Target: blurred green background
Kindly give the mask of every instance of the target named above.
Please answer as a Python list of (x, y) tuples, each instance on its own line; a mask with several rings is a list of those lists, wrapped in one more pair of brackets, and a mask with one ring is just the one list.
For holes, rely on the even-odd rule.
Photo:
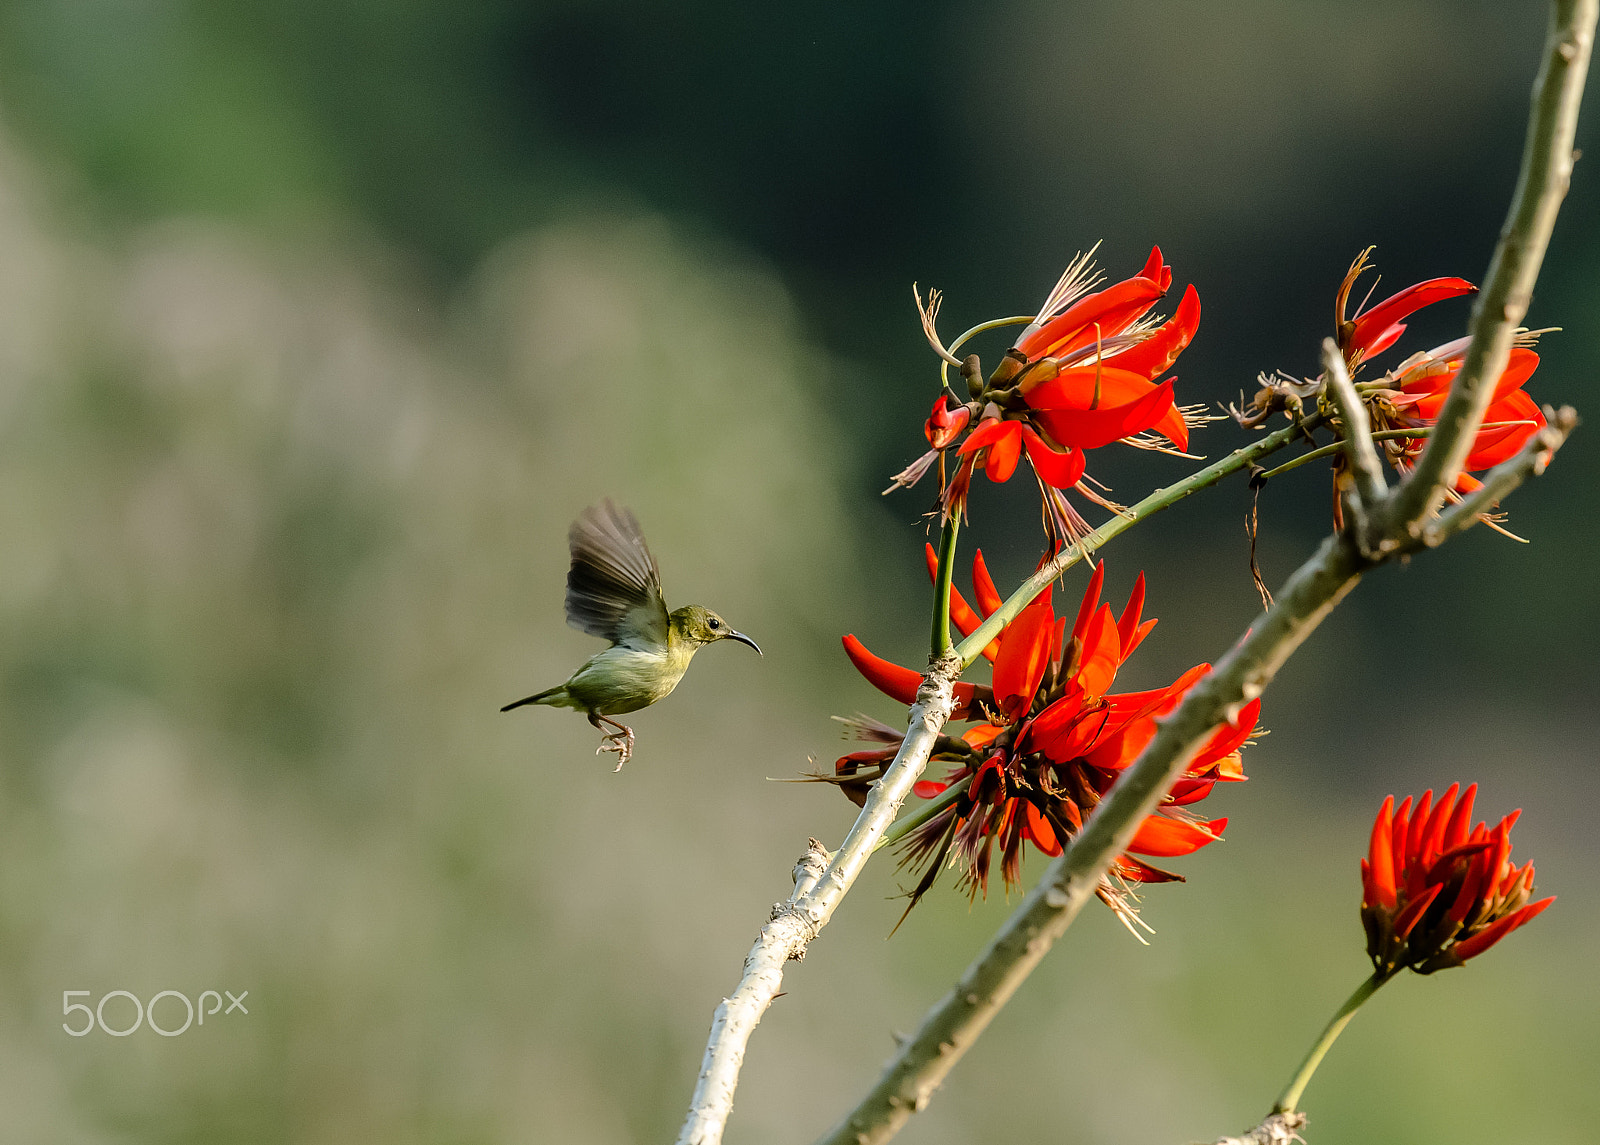
[[(916, 454), (936, 379), (907, 295), (912, 279), (947, 289), (946, 331), (1035, 306), (1073, 252), (1103, 238), (1102, 265), (1121, 278), (1158, 242), (1206, 310), (1178, 372), (1184, 401), (1228, 401), (1265, 368), (1309, 373), (1349, 258), (1374, 242), (1388, 288), (1438, 274), (1481, 276), (1511, 188), (1544, 19), (1539, 6), (1445, 1), (1097, 5), (947, 0), (824, 5), (156, 0), (12, 0), (0, 14), (0, 1140), (45, 1143), (638, 1143), (671, 1140), (684, 1111), (711, 1014), (810, 834), (835, 844), (854, 813), (832, 790), (772, 783), (840, 752), (830, 713), (896, 714), (850, 670), (836, 643), (845, 630), (911, 664), (925, 641), (921, 492), (879, 498), (887, 476)], [(1381, 796), (1478, 779), (1485, 816), (1526, 807), (1516, 840), (1559, 905), (1480, 964), (1391, 986), (1354, 1024), (1308, 1092), (1313, 1142), (1589, 1142), (1600, 1110), (1595, 741), (1600, 697), (1596, 435), (1586, 427), (1550, 474), (1510, 503), (1521, 546), (1482, 531), (1362, 585), (1270, 692), (1249, 783), (1214, 798), (1229, 840), (1179, 864), (1191, 881), (1146, 896), (1154, 944), (1141, 948), (1102, 910), (1085, 915), (904, 1141), (1186, 1142), (1253, 1125), (1364, 966), (1355, 864)], [(893, 864), (879, 862), (788, 982), (751, 1046), (729, 1140), (802, 1143), (832, 1124), (1008, 908), (937, 892), (896, 935)], [(560, 678), (596, 646), (561, 623), (566, 523), (603, 495), (634, 507), (663, 566), (670, 603), (711, 603), (767, 649), (712, 648), (667, 704), (639, 716), (636, 761), (614, 776), (575, 713), (494, 709)], [(1106, 553), (1117, 599), (1146, 568), (1159, 627), (1122, 679), (1148, 687), (1224, 650), (1255, 614), (1237, 480), (1118, 540)], [(1530, 392), (1595, 414), (1600, 346), (1600, 188), (1582, 162), (1529, 321), (1557, 327)], [(248, 1008), (173, 1038), (63, 1034), (61, 992), (249, 990)], [(1327, 474), (1309, 466), (1262, 494), (1262, 564), (1279, 583), (1327, 527)], [(1011, 582), (1037, 557), (1030, 497), (978, 483), (972, 535)], [(1183, 461), (1107, 450), (1095, 469), (1127, 501), (1188, 471)], [(1412, 349), (1460, 333), (1461, 302), (1418, 317)], [(1197, 439), (1215, 457), (1247, 438), (1226, 423)], [(1579, 144), (1600, 155), (1593, 95)]]

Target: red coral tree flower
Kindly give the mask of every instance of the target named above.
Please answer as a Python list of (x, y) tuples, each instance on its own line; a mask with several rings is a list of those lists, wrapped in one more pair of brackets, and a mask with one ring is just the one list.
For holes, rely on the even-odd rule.
[[(1383, 383), (1363, 386), (1363, 398), (1385, 454), (1400, 473), (1409, 473), (1422, 451), (1462, 365), (1470, 339), (1460, 338), (1425, 352), (1415, 353), (1386, 375)], [(1495, 383), (1494, 393), (1454, 491), (1456, 499), (1481, 487), (1473, 475), (1509, 459), (1547, 423), (1542, 410), (1522, 389), (1537, 367), (1540, 358), (1532, 349), (1542, 331), (1517, 330), (1507, 365)], [(1340, 345), (1353, 376), (1367, 359), (1391, 347), (1406, 329), (1403, 319), (1436, 302), (1477, 292), (1475, 286), (1460, 278), (1436, 278), (1412, 285), (1346, 321), (1343, 315), (1352, 286), (1367, 268), (1371, 247), (1355, 259), (1336, 296), (1335, 311)], [(1484, 515), (1485, 522), (1498, 529), (1498, 517)], [(1344, 466), (1342, 454), (1334, 462), (1336, 471)]]
[[(960, 791), (906, 837), (903, 862), (924, 872), (910, 895), (912, 907), (932, 886), (946, 860), (958, 867), (968, 895), (985, 894), (996, 851), (1006, 886), (1018, 884), (1026, 845), (1055, 856), (1155, 734), (1157, 718), (1170, 713), (1210, 666), (1200, 664), (1163, 689), (1118, 694), (1110, 692), (1118, 670), (1157, 623), (1142, 618), (1146, 586), (1142, 573), (1120, 615), (1099, 600), (1105, 572), (1097, 565), (1074, 618), (1055, 615), (1048, 590), (1020, 613), (983, 652), (993, 663), (991, 686), (958, 685), (956, 718), (976, 723), (959, 737), (941, 737), (933, 757), (954, 765), (943, 779), (918, 782), (915, 793), (934, 800), (955, 786)], [(1220, 839), (1227, 819), (1201, 820), (1185, 809), (1208, 796), (1217, 782), (1243, 780), (1239, 753), (1254, 730), (1260, 707), (1258, 700), (1243, 709), (1236, 724), (1219, 728), (1139, 831), (1099, 894), (1126, 922), (1131, 921), (1130, 884), (1182, 880), (1144, 860), (1186, 855)], [(910, 703), (921, 676), (873, 656), (851, 635), (845, 649), (869, 681), (896, 699)], [(950, 615), (955, 626), (968, 635), (1002, 603), (979, 552), (972, 567), (977, 610), (952, 586)], [(836, 763), (835, 783), (862, 785), (862, 766), (875, 762), (882, 768), (895, 749), (847, 755)], [(872, 723), (872, 736), (897, 745), (901, 734)], [(937, 559), (929, 548), (930, 571)]]
[[(890, 488), (913, 486), (932, 466), (937, 457), (971, 428), (956, 450), (957, 467), (940, 492), (944, 517), (964, 512), (972, 478), (980, 466), (991, 482), (1008, 482), (1026, 455), (1039, 485), (1053, 542), (1068, 540), (1089, 528), (1060, 492), (1071, 488), (1095, 501), (1109, 504), (1084, 480), (1087, 452), (1117, 441), (1167, 451), (1187, 449), (1191, 415), (1175, 404), (1172, 378), (1156, 382), (1193, 338), (1201, 314), (1198, 296), (1190, 285), (1171, 318), (1157, 323), (1148, 314), (1170, 287), (1173, 274), (1156, 247), (1139, 274), (1097, 291), (1100, 280), (1085, 254), (1074, 260), (1037, 315), (988, 380), (968, 378), (972, 400), (963, 405), (942, 394), (923, 428), (931, 449), (894, 478)], [(930, 339), (949, 363), (956, 361), (938, 340), (933, 324), (938, 299), (932, 294), (922, 316)]]
[(1387, 797), (1374, 823), (1368, 857), (1361, 862), (1363, 894), (1361, 912), (1376, 980), (1383, 981), (1407, 967), (1424, 974), (1462, 965), (1547, 909), (1554, 897), (1529, 902), (1534, 888), (1534, 865), (1512, 865), (1510, 832), (1521, 811), (1512, 812), (1491, 829), (1483, 822), (1470, 827), (1476, 784), (1457, 797), (1458, 785), (1452, 785), (1436, 804), (1431, 789), (1414, 804), (1409, 796), (1396, 809), (1393, 796)]

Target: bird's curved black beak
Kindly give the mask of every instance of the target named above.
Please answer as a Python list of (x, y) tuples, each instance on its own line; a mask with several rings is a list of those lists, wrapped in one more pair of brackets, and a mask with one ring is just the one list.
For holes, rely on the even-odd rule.
[(756, 650), (759, 655), (764, 655), (755, 641), (746, 635), (735, 630), (729, 629), (725, 635), (725, 639), (735, 640), (745, 644)]

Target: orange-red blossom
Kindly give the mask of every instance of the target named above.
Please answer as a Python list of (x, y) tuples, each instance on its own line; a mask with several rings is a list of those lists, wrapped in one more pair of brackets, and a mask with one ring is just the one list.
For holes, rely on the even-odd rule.
[[(970, 781), (964, 793), (907, 837), (905, 862), (925, 866), (912, 905), (930, 888), (946, 858), (953, 855), (969, 893), (985, 892), (996, 847), (1007, 886), (1017, 883), (1025, 844), (1055, 856), (1155, 734), (1157, 718), (1170, 712), (1210, 666), (1199, 665), (1165, 688), (1121, 694), (1109, 693), (1118, 670), (1157, 622), (1141, 619), (1146, 587), (1142, 573), (1120, 616), (1100, 601), (1104, 564), (1095, 569), (1075, 617), (1055, 616), (1048, 590), (1011, 621), (983, 653), (993, 662), (992, 685), (957, 684), (955, 719), (976, 723), (957, 739), (944, 740), (934, 758), (955, 764), (943, 779), (918, 782), (916, 794), (932, 799), (963, 778)], [(1208, 796), (1217, 781), (1243, 780), (1239, 751), (1253, 731), (1259, 712), (1258, 700), (1241, 711), (1237, 723), (1219, 728), (1139, 831), (1112, 871), (1125, 883), (1161, 882), (1181, 879), (1134, 856), (1162, 858), (1188, 854), (1219, 839), (1227, 819), (1203, 820), (1184, 809)], [(873, 656), (854, 636), (846, 636), (845, 649), (864, 676), (886, 694), (907, 703), (913, 701), (921, 674)], [(951, 622), (968, 634), (1002, 603), (979, 553), (972, 569), (978, 611), (951, 587)], [(843, 757), (835, 767), (840, 776), (852, 775), (868, 756), (887, 760), (893, 747)], [(1100, 895), (1121, 912), (1126, 909), (1115, 889), (1106, 885)]]
[[(1422, 308), (1447, 299), (1476, 293), (1477, 287), (1463, 278), (1443, 277), (1416, 283), (1346, 319), (1345, 312), (1355, 282), (1369, 266), (1370, 247), (1355, 259), (1336, 294), (1335, 315), (1339, 345), (1353, 375), (1366, 360), (1392, 347), (1406, 329), (1403, 320)], [(1389, 385), (1370, 390), (1366, 397), (1376, 430), (1424, 430), (1433, 426), (1462, 365), (1469, 339), (1462, 338), (1409, 357), (1388, 374)], [(1546, 423), (1541, 410), (1521, 388), (1537, 367), (1540, 358), (1528, 347), (1535, 337), (1523, 332), (1495, 386), (1494, 395), (1464, 467), (1468, 473), (1485, 470), (1510, 458)], [(1424, 436), (1390, 438), (1382, 444), (1393, 465), (1407, 472), (1426, 445)], [(1456, 489), (1463, 494), (1477, 488), (1479, 483), (1464, 472)]]
[(1094, 284), (1086, 260), (1076, 261), (985, 385), (964, 406), (941, 394), (923, 428), (931, 449), (894, 479), (893, 486), (910, 487), (926, 473), (939, 453), (966, 435), (957, 449), (958, 465), (941, 495), (946, 515), (963, 512), (971, 480), (980, 465), (991, 482), (1009, 481), (1025, 454), (1037, 476), (1053, 519), (1073, 516), (1051, 491), (1078, 487), (1085, 471), (1086, 451), (1153, 432), (1180, 449), (1187, 448), (1189, 427), (1174, 400), (1172, 378), (1156, 383), (1192, 339), (1201, 314), (1197, 295), (1190, 285), (1170, 320), (1151, 326), (1146, 316), (1171, 286), (1172, 271), (1156, 247), (1139, 274), (1098, 291), (1088, 289)]
[(1396, 809), (1393, 796), (1386, 798), (1373, 827), (1368, 857), (1361, 862), (1363, 894), (1361, 912), (1376, 979), (1383, 981), (1407, 967), (1424, 974), (1464, 964), (1543, 911), (1554, 900), (1553, 896), (1529, 903), (1535, 883), (1532, 863), (1517, 867), (1510, 861), (1510, 832), (1521, 811), (1511, 813), (1491, 829), (1484, 823), (1470, 826), (1476, 785), (1469, 786), (1457, 800), (1458, 785), (1452, 785), (1436, 804), (1431, 789), (1414, 805), (1409, 796)]

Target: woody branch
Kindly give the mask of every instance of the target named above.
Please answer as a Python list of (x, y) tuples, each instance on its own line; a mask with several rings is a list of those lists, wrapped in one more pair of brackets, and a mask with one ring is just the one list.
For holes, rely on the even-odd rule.
[(802, 959), (808, 944), (825, 926), (871, 856), (925, 767), (937, 739), (952, 710), (952, 688), (961, 667), (953, 655), (943, 656), (931, 666), (910, 710), (908, 731), (896, 756), (883, 778), (871, 788), (862, 811), (843, 842), (818, 875), (813, 867), (824, 858), (816, 844), (797, 868), (795, 893), (776, 906), (745, 959), (743, 975), (734, 992), (717, 1007), (689, 1112), (677, 1141), (679, 1145), (715, 1145), (720, 1142), (729, 1116), (746, 1046), (763, 1013), (780, 990), (786, 961)]
[[(989, 944), (900, 1050), (869, 1093), (818, 1145), (871, 1145), (891, 1139), (913, 1113), (925, 1108), (938, 1086), (1092, 897), (1111, 864), (1211, 733), (1262, 692), (1290, 656), (1367, 571), (1389, 560), (1439, 543), (1472, 523), (1489, 502), (1540, 471), (1577, 423), (1574, 411), (1564, 408), (1512, 458), (1490, 472), (1481, 491), (1435, 520), (1433, 513), (1456, 482), (1510, 352), (1512, 333), (1523, 317), (1571, 170), (1576, 121), (1594, 34), (1598, 0), (1556, 0), (1533, 98), (1521, 172), (1509, 214), (1470, 323), (1471, 344), (1422, 460), (1406, 482), (1368, 505), (1361, 537), (1350, 528), (1326, 539), (1315, 555), (1297, 570), (1272, 606), (1162, 724), (1150, 744)], [(1372, 446), (1353, 446), (1355, 460)]]

